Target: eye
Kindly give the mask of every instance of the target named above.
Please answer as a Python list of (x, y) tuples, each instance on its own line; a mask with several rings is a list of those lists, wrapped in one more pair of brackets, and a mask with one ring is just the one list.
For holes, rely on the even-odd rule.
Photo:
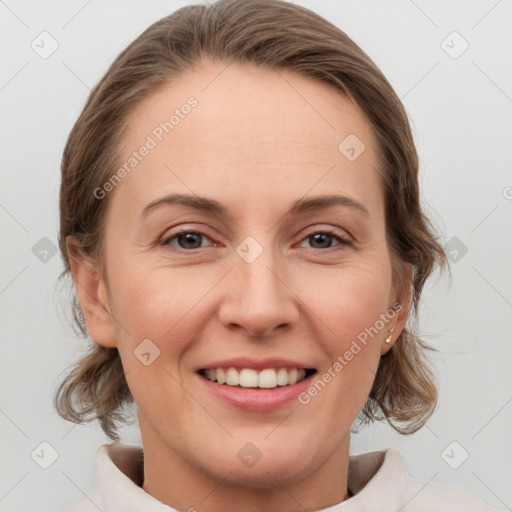
[(172, 243), (172, 242), (176, 241), (178, 245), (177, 246), (180, 249), (197, 249), (202, 247), (201, 242), (203, 238), (210, 240), (207, 236), (199, 232), (183, 230), (170, 236), (166, 238), (162, 241), (162, 245), (168, 245), (175, 246), (177, 245)]
[[(212, 240), (203, 233), (194, 231), (183, 230), (169, 236), (162, 240), (161, 244), (177, 247), (178, 249), (189, 250), (199, 249), (205, 246), (201, 243), (205, 240)], [(338, 242), (337, 246), (346, 246), (351, 245), (350, 241), (337, 234), (331, 230), (325, 230), (321, 231), (314, 231), (307, 235), (302, 241), (310, 240), (312, 244), (312, 248), (321, 249), (332, 249), (334, 241)]]
[(335, 234), (333, 230), (327, 230), (323, 231), (315, 231), (307, 235), (304, 239), (304, 241), (311, 240), (314, 248), (323, 249), (332, 249), (332, 241), (337, 241), (339, 246), (340, 245), (344, 246), (351, 245), (350, 241), (340, 236)]

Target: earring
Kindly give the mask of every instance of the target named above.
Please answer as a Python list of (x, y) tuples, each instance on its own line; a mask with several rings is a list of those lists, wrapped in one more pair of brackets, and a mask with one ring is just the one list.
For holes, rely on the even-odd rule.
[[(391, 335), (389, 336), (385, 339), (385, 342), (389, 344), (392, 340), (392, 336)], [(389, 331), (390, 333), (394, 332), (395, 328), (394, 327)]]

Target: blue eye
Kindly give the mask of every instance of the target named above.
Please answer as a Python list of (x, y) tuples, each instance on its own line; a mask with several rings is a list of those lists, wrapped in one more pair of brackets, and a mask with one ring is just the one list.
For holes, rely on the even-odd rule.
[[(177, 233), (175, 233), (164, 239), (161, 243), (163, 245), (176, 247), (186, 251), (206, 247), (201, 243), (206, 239), (211, 241), (209, 237), (200, 232), (183, 230)], [(312, 241), (312, 244), (317, 244), (317, 246), (311, 248), (322, 250), (335, 249), (336, 245), (332, 246), (334, 241), (338, 242), (337, 246), (346, 246), (351, 245), (351, 242), (336, 234), (332, 231), (315, 231), (307, 235), (303, 240), (303, 242), (308, 240)]]
[(189, 231), (182, 231), (171, 236), (165, 239), (162, 243), (164, 245), (175, 245), (170, 242), (176, 240), (178, 243), (178, 247), (185, 250), (190, 249), (196, 249), (201, 248), (201, 241), (202, 237), (209, 238), (205, 235), (199, 232)]
[(338, 241), (340, 245), (350, 245), (349, 241), (335, 234), (331, 231), (316, 231), (306, 236), (304, 240), (311, 240), (315, 243), (320, 244), (320, 247), (314, 247), (312, 248), (325, 249), (331, 249), (333, 240)]

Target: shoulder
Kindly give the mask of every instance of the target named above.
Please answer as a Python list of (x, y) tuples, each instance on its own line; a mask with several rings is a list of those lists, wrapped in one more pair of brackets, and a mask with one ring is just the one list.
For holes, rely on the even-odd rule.
[(115, 486), (118, 479), (119, 470), (114, 464), (111, 455), (112, 450), (115, 445), (113, 443), (100, 445), (97, 449), (96, 454), (96, 463), (95, 484), (94, 489), (86, 494), (81, 500), (65, 510), (65, 512), (97, 512), (100, 510), (106, 512), (103, 500), (103, 493), (106, 482), (111, 483)]
[(498, 511), (472, 492), (458, 485), (448, 485), (409, 477), (406, 488), (404, 490), (404, 497), (408, 500), (403, 509), (403, 512), (432, 512), (442, 510), (445, 512), (498, 512)]
[[(499, 512), (474, 493), (457, 485), (448, 485), (434, 482), (435, 475), (430, 481), (411, 477), (407, 469), (402, 453), (398, 448), (391, 447), (383, 451), (362, 454), (351, 457), (349, 475), (349, 485), (353, 485), (357, 494), (352, 498), (354, 504), (363, 506), (362, 510), (398, 510), (406, 512)], [(353, 473), (351, 481), (350, 469)]]
[(96, 470), (94, 490), (65, 512), (117, 512), (131, 510), (167, 512), (176, 512), (172, 508), (160, 502), (144, 491), (141, 487), (143, 479), (143, 454), (142, 447), (118, 443), (102, 444), (98, 449), (96, 455)]
[(66, 511), (64, 512), (98, 512), (98, 507), (91, 502), (86, 499), (84, 499), (70, 508), (66, 509)]

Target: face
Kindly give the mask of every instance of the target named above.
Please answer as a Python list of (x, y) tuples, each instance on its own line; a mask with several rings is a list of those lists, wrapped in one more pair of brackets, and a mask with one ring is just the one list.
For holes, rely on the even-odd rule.
[[(131, 392), (137, 404), (143, 444), (157, 446), (161, 454), (199, 472), (230, 481), (264, 487), (269, 484), (269, 473), (282, 482), (292, 482), (318, 471), (336, 451), (347, 451), (350, 427), (368, 397), (381, 355), (392, 346), (384, 341), (394, 326), (393, 341), (403, 328), (407, 315), (388, 312), (396, 300), (385, 228), (383, 193), (377, 172), (379, 161), (372, 129), (354, 105), (336, 89), (287, 71), (273, 72), (246, 66), (206, 63), (153, 93), (130, 116), (122, 147), (125, 163), (136, 150), (141, 158), (110, 192), (105, 231), (104, 259), (107, 281), (97, 280), (97, 299), (112, 315), (85, 312), (90, 336), (103, 345), (118, 348)], [(169, 133), (161, 127), (178, 108)], [(316, 199), (326, 196), (342, 197), (328, 203)], [(181, 108), (194, 96), (195, 106)]]

